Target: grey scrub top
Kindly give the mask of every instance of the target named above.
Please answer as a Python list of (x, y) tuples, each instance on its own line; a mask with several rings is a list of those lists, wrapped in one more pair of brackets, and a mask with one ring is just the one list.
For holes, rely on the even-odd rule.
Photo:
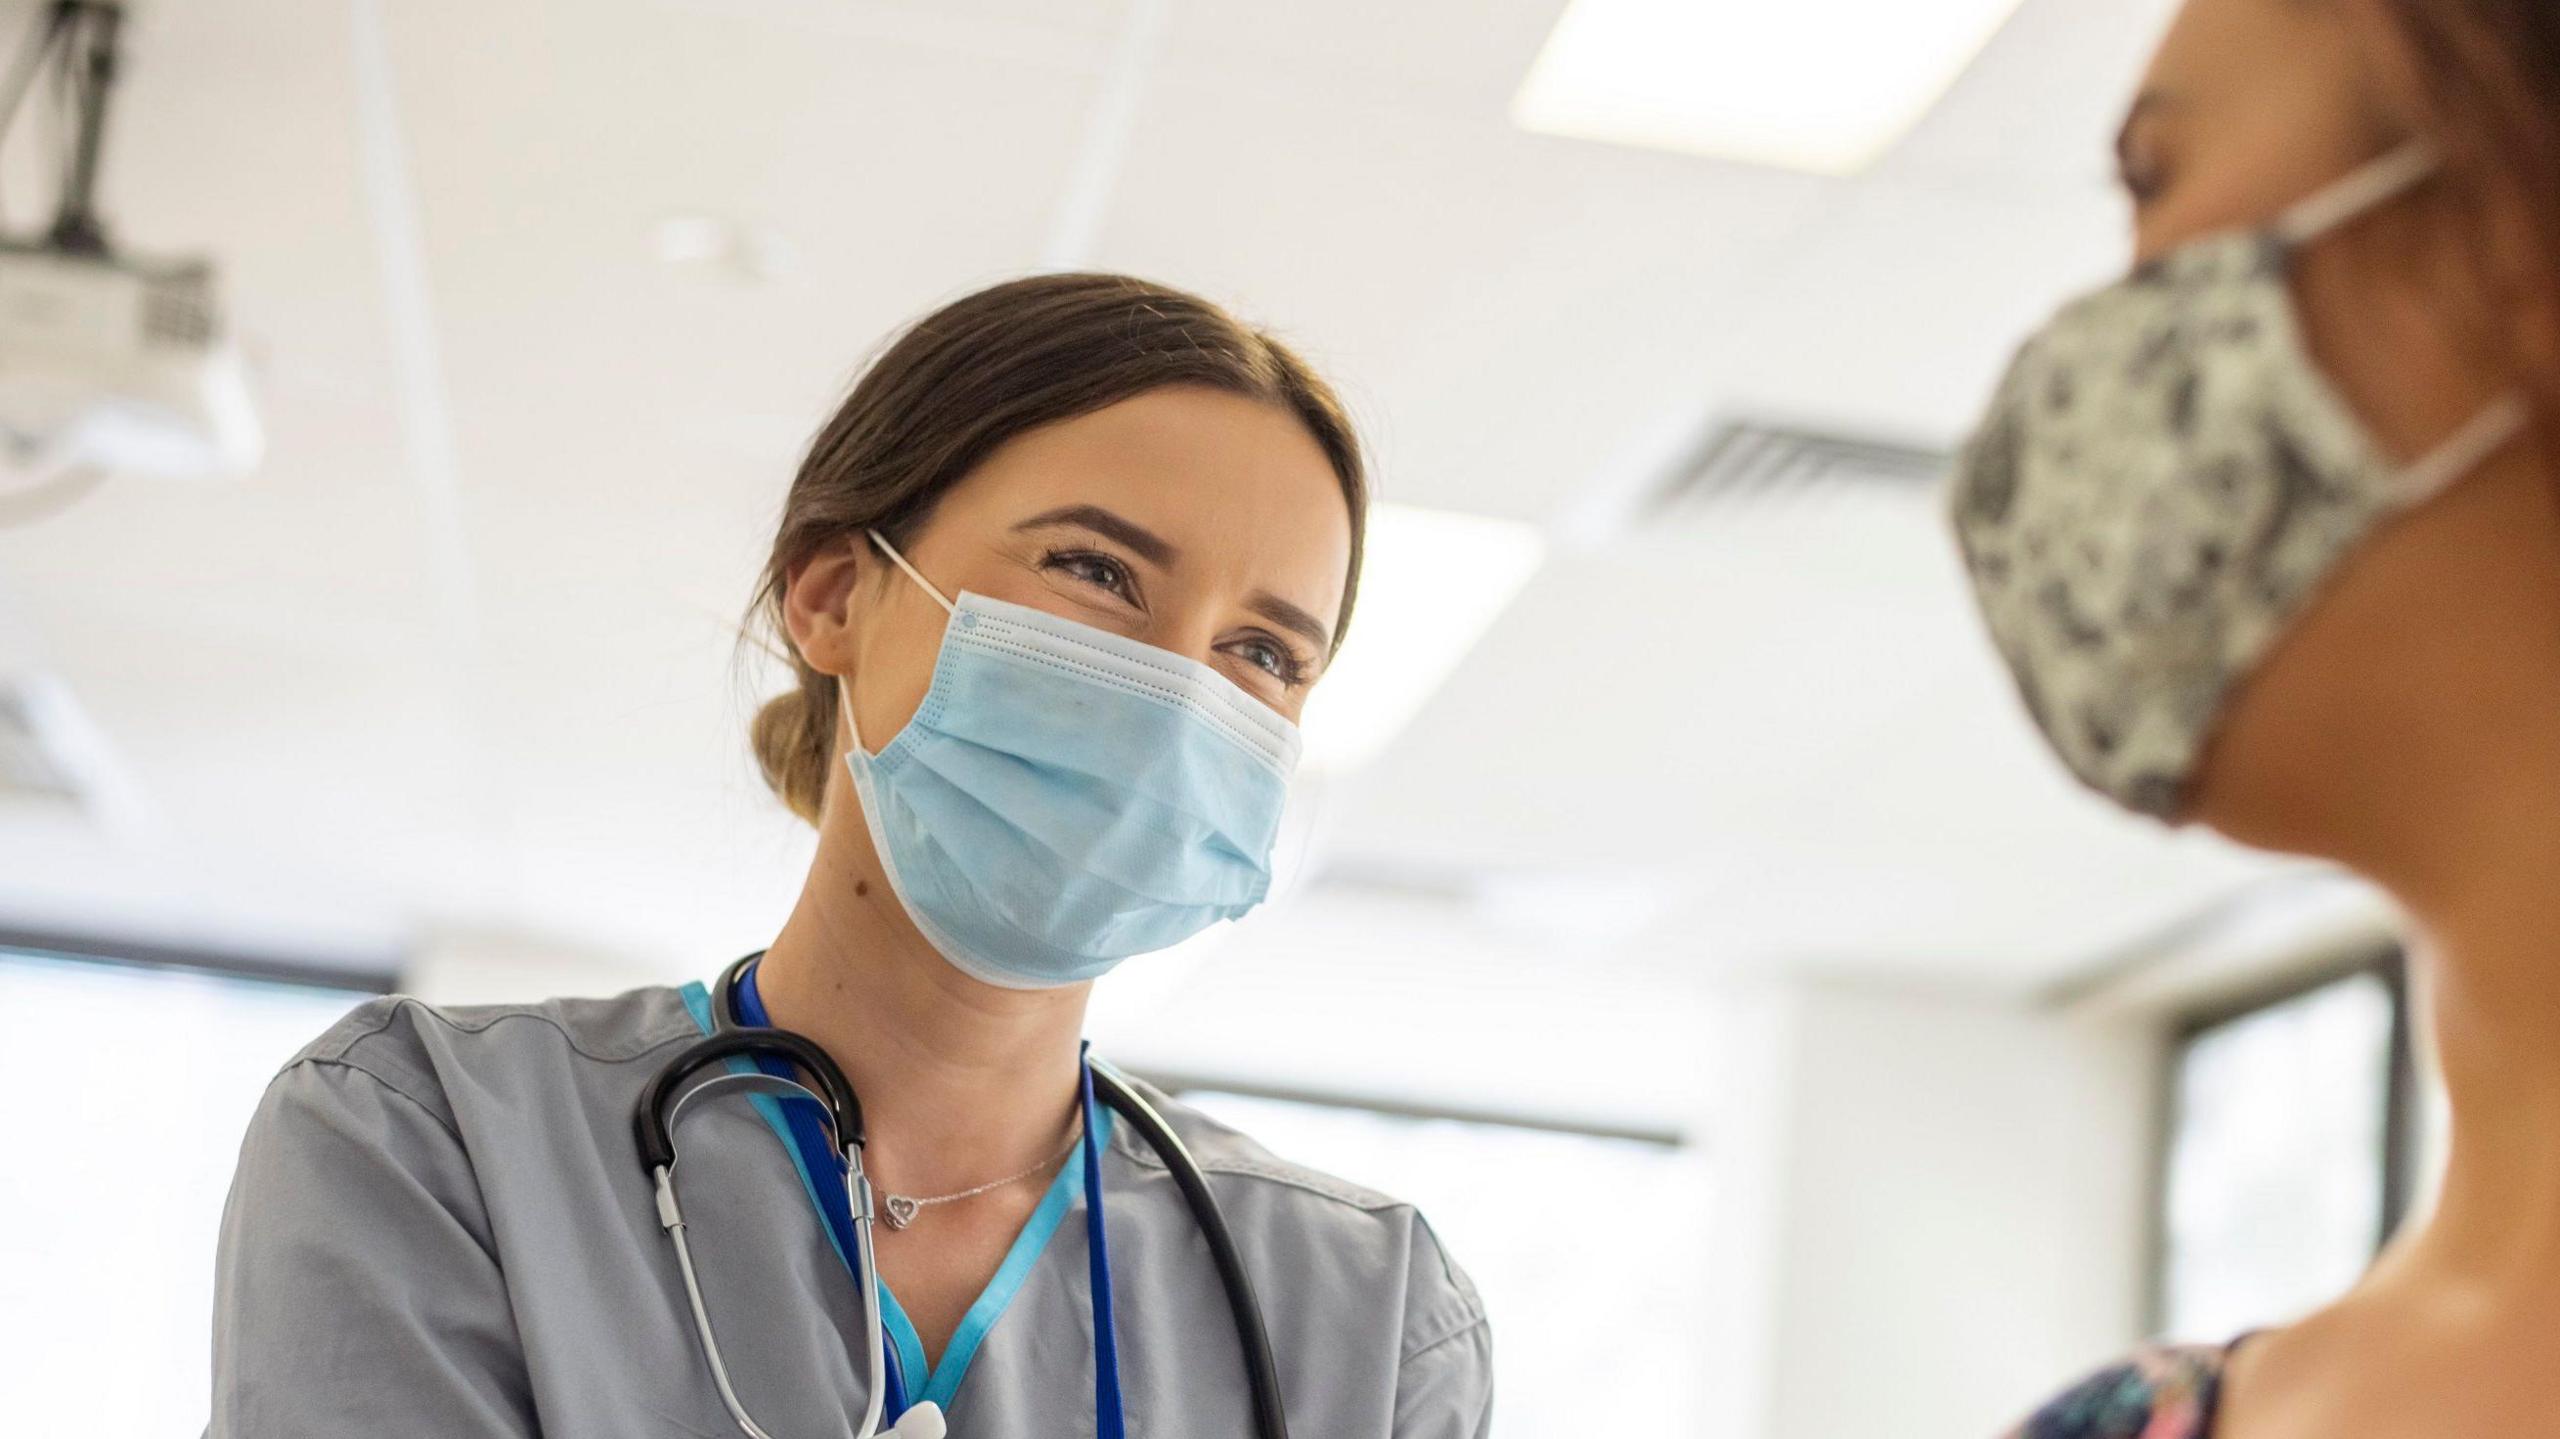
[[(702, 1359), (679, 1273), (638, 1158), (631, 1119), (641, 1086), (704, 1027), (702, 989), (691, 986), (521, 1006), (440, 1008), (397, 996), (362, 1005), (278, 1073), (251, 1124), (220, 1231), (209, 1435), (221, 1439), (410, 1434), (613, 1439), (737, 1433)], [(1241, 1134), (1148, 1091), (1205, 1171), (1259, 1291), (1294, 1433), (1314, 1439), (1480, 1439), (1490, 1427), (1490, 1337), (1476, 1292), (1411, 1206), (1275, 1158)], [(728, 1094), (688, 1108), (678, 1132), (677, 1181), (714, 1325), (743, 1405), (777, 1439), (848, 1435), (864, 1411), (858, 1296), (780, 1136), (750, 1099)], [(1111, 1126), (1102, 1162), (1124, 1405), (1133, 1436), (1250, 1435), (1248, 1388), (1224, 1291), (1188, 1208), (1162, 1162), (1126, 1124)], [(909, 1361), (909, 1395), (943, 1402), (954, 1439), (1070, 1439), (1095, 1433), (1081, 1153), (1073, 1157), (932, 1374)]]

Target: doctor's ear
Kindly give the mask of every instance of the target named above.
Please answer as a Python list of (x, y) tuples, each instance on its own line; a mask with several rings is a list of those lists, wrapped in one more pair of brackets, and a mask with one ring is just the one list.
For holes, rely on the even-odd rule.
[(881, 567), (858, 546), (830, 546), (792, 569), (783, 595), (782, 616), (790, 642), (805, 667), (827, 674), (843, 675), (849, 672), (855, 652), (854, 631), (870, 593), (875, 572)]
[(840, 675), (850, 675), (860, 648), (858, 625), (872, 586), (865, 576), (882, 566), (848, 545), (823, 544), (776, 579), (769, 602), (788, 651), (779, 656), (795, 674), (795, 685), (761, 705), (751, 726), (751, 748), (769, 785), (794, 813), (813, 826), (820, 825), (842, 740), (839, 733)]

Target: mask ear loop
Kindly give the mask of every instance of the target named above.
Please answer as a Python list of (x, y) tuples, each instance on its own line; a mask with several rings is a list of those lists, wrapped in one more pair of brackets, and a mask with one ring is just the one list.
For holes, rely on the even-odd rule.
[[(2309, 242), (2406, 193), (2441, 169), (2441, 156), (2425, 140), (2410, 140), (2289, 208), (2272, 228), (2289, 248)], [(2511, 393), (2493, 400), (2435, 449), (2402, 472), (2403, 503), (2414, 504), (2431, 498), (2479, 467), (2530, 427), (2532, 410), (2522, 397)]]
[[(942, 607), (948, 616), (956, 616), (956, 606), (933, 585), (877, 530), (865, 531), (871, 542), (901, 570)], [(859, 730), (850, 706), (850, 690), (849, 677), (837, 676), (839, 704), (853, 749), (868, 755), (868, 751), (860, 737)]]
[(956, 615), (956, 606), (933, 585), (894, 547), (876, 530), (869, 530), (868, 535), (872, 542), (900, 569), (939, 604), (948, 615)]
[(2433, 451), (2404, 472), (2405, 502), (2413, 504), (2430, 499), (2486, 462), (2531, 427), (2531, 409), (2521, 396), (2511, 393), (2493, 401)]
[(2433, 146), (2424, 140), (2410, 140), (2284, 210), (2270, 230), (2289, 247), (2296, 247), (2342, 226), (2369, 211), (2401, 195), (2438, 172), (2442, 160)]

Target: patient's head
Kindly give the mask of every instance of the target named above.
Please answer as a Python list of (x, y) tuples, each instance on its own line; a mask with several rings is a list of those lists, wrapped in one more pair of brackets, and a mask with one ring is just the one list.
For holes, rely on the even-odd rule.
[[(2432, 176), (2303, 246), (2291, 268), (2296, 310), (2316, 367), (2390, 460), (2406, 464), (2432, 454), (2503, 395), (2523, 395), (2544, 422), (2560, 405), (2560, 8), (2539, 0), (2190, 0), (2148, 69), (2119, 145), (2139, 255), (2148, 260), (2214, 232), (2263, 226), (2296, 202), (2416, 141), (2442, 160)], [(2187, 800), (2189, 814), (2249, 842), (2336, 857), (2398, 879), (2444, 860), (2444, 828), (2509, 802), (2518, 781), (2560, 774), (2560, 493), (2540, 438), (2529, 434), (2472, 469), (2447, 492), (2361, 538), (2228, 701)]]

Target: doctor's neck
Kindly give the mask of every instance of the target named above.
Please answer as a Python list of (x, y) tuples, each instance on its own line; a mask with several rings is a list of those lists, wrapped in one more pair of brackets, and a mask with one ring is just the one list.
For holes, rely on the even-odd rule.
[(773, 1022), (817, 1041), (845, 1072), (861, 1097), (872, 1154), (903, 1191), (964, 1187), (1053, 1152), (1072, 1117), (1079, 1083), (1079, 1049), (1089, 985), (1037, 991), (1000, 989), (967, 976), (942, 958), (916, 928), (883, 877), (862, 819), (849, 797), (830, 805), (815, 861), (796, 907), (758, 965), (756, 986)]

